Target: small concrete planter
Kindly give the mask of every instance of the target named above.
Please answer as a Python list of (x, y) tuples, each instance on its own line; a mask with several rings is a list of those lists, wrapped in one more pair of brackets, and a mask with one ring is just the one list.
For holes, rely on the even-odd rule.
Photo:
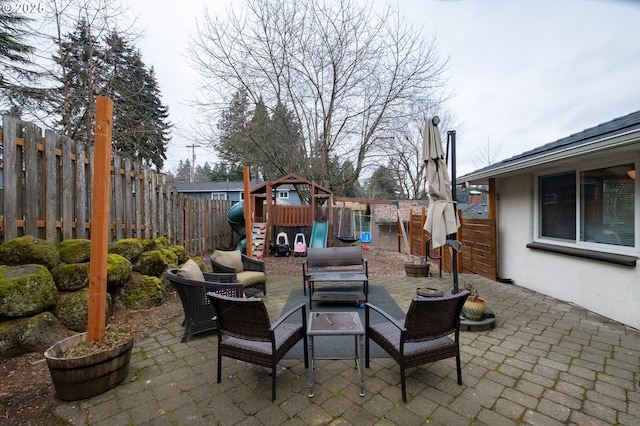
[(122, 344), (106, 351), (79, 357), (65, 358), (65, 353), (71, 348), (78, 344), (86, 341), (86, 332), (67, 338), (53, 345), (45, 351), (45, 356), (56, 392), (55, 397), (61, 400), (69, 401), (89, 398), (105, 392), (119, 385), (128, 376), (130, 358), (134, 340), (133, 336)]

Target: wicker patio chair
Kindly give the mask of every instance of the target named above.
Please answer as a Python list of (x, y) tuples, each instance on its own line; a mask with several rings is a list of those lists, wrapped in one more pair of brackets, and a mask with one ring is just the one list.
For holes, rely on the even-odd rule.
[[(463, 291), (453, 295), (435, 298), (413, 299), (409, 308), (404, 323), (395, 319), (379, 308), (371, 304), (366, 303), (365, 316), (366, 341), (365, 348), (365, 366), (369, 368), (369, 348), (371, 339), (388, 353), (400, 366), (402, 394), (402, 400), (406, 403), (406, 392), (405, 369), (452, 357), (456, 357), (456, 363), (458, 384), (462, 384), (459, 342), (460, 314), (465, 301), (469, 295), (469, 291)], [(373, 310), (384, 317), (387, 321), (375, 324), (370, 324), (370, 316)]]
[[(215, 293), (208, 293), (217, 313), (218, 336), (217, 383), (221, 383), (221, 368), (223, 356), (271, 368), (272, 388), (272, 402), (276, 397), (276, 368), (279, 361), (298, 341), (303, 340), (304, 350), (304, 366), (308, 368), (308, 354), (306, 330), (306, 305), (302, 303), (285, 313), (275, 322), (271, 323), (265, 306), (261, 298), (239, 298), (229, 297)], [(296, 312), (301, 312), (302, 324), (284, 321)]]
[(257, 259), (252, 258), (240, 253), (238, 250), (226, 251), (216, 249), (210, 257), (210, 260), (213, 272), (220, 273), (233, 273), (237, 274), (237, 282), (244, 284), (245, 290), (250, 290), (248, 293), (254, 296), (258, 292), (252, 290), (261, 290), (264, 295), (266, 295), (266, 269), (265, 262)]
[(165, 275), (175, 288), (181, 300), (185, 317), (183, 324), (185, 328), (182, 342), (185, 342), (191, 335), (216, 329), (216, 322), (214, 318), (216, 314), (214, 307), (210, 300), (207, 296), (207, 292), (214, 292), (241, 298), (243, 294), (243, 286), (235, 281), (235, 274), (227, 274), (203, 273), (205, 281), (199, 281), (190, 279), (177, 275), (178, 269), (167, 270)]

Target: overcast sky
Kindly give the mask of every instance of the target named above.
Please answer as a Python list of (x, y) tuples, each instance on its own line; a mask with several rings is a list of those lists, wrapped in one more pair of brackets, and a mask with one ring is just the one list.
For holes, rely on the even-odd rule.
[[(422, 28), (426, 37), (437, 36), (441, 57), (449, 57), (449, 86), (454, 95), (446, 107), (456, 115), (458, 125), (456, 129), (457, 143), (457, 175), (461, 175), (482, 167), (487, 150), (496, 151), (500, 148), (500, 160), (640, 109), (640, 1), (604, 0), (397, 0), (398, 7), (411, 23)], [(179, 160), (191, 159), (191, 141), (184, 138), (196, 115), (185, 105), (192, 99), (198, 77), (190, 68), (184, 56), (190, 33), (194, 30), (196, 17), (203, 14), (202, 1), (124, 0), (138, 16), (137, 26), (144, 32), (144, 38), (138, 44), (146, 64), (155, 68), (165, 104), (170, 108), (171, 120), (175, 126), (165, 168), (175, 170)], [(211, 149), (205, 146), (195, 149), (197, 165), (216, 161)], [(224, 14), (228, 0), (207, 0), (208, 9)], [(381, 0), (375, 0), (375, 4), (387, 4)]]

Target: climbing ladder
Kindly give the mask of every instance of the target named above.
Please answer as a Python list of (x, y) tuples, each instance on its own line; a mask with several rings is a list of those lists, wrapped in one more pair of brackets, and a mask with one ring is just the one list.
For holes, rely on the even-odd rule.
[(252, 224), (251, 245), (252, 243), (252, 257), (258, 259), (264, 259), (266, 253), (265, 244), (267, 228), (267, 224), (265, 223), (256, 222)]

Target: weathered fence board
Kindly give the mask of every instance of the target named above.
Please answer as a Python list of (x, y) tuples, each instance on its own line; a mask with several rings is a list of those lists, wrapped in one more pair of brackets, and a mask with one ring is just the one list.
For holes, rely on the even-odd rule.
[[(32, 235), (55, 243), (72, 238), (90, 238), (91, 218), (91, 186), (93, 170), (93, 147), (75, 142), (50, 130), (44, 132), (34, 124), (23, 122), (16, 117), (4, 115), (0, 140), (2, 147), (2, 161), (0, 169), (0, 242), (24, 235)], [(226, 214), (233, 203), (228, 201), (188, 198), (178, 193), (166, 180), (166, 176), (139, 162), (113, 155), (112, 164), (110, 221), (111, 225), (110, 239), (131, 238), (149, 239), (164, 236), (172, 243), (184, 245), (191, 255), (204, 254), (217, 248), (231, 246), (235, 238), (226, 220)]]
[[(466, 273), (473, 273), (484, 276), (493, 280), (497, 279), (496, 223), (494, 219), (470, 219), (460, 218), (461, 226), (458, 230), (457, 239), (462, 243), (463, 248), (458, 257), (458, 271)], [(423, 228), (427, 216), (424, 207), (419, 214), (410, 213), (408, 238), (411, 252), (414, 256), (426, 256), (427, 241), (429, 236)], [(451, 248), (445, 247), (430, 253), (435, 256), (443, 256), (443, 271), (452, 272), (452, 257)]]

